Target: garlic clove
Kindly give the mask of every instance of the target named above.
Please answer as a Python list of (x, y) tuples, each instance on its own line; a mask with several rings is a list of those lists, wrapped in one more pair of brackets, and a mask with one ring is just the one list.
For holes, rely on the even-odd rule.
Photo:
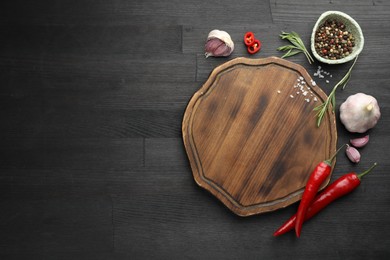
[(206, 58), (210, 56), (216, 56), (214, 57), (223, 56), (228, 56), (233, 52), (234, 48), (234, 44), (230, 36), (227, 32), (218, 30), (212, 30), (209, 34), (207, 38), (207, 41), (205, 45), (205, 54)]
[(233, 52), (234, 48), (234, 43), (231, 38), (229, 34), (227, 32), (219, 30), (212, 30), (209, 34), (207, 39), (210, 40), (208, 39), (216, 38), (222, 40), (228, 47), (232, 49)]
[(364, 146), (368, 143), (369, 139), (369, 135), (366, 135), (366, 136), (358, 138), (350, 139), (350, 143), (355, 147), (360, 148)]
[(206, 54), (205, 52), (206, 58), (210, 56), (226, 56), (230, 55), (231, 51), (231, 50), (222, 40), (214, 38), (207, 41), (205, 48)]
[(358, 150), (355, 148), (351, 146), (347, 145), (346, 154), (350, 161), (354, 163), (356, 163), (360, 162), (361, 156)]
[(207, 41), (205, 47), (205, 52), (206, 58), (210, 56), (213, 56), (218, 53), (217, 52), (218, 49), (228, 48), (224, 43), (224, 42), (218, 39), (214, 38)]

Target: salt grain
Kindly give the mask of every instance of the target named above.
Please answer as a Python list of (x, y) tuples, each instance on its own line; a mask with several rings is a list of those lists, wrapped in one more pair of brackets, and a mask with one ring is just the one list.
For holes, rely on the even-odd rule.
[[(317, 101), (317, 98), (314, 96), (313, 95), (310, 87), (313, 86), (313, 87), (317, 85), (315, 81), (311, 79), (311, 85), (310, 85), (306, 82), (302, 76), (301, 76), (297, 78), (297, 82), (292, 86), (298, 90), (299, 91), (295, 91), (296, 95), (300, 95), (300, 94), (304, 96), (309, 97), (309, 95), (312, 97), (314, 97), (314, 101)], [(308, 104), (311, 101), (310, 98), (304, 98), (304, 102), (305, 100)], [(315, 73), (316, 75), (318, 74), (322, 76), (321, 74), (320, 65), (317, 73)], [(296, 96), (294, 95), (290, 95), (290, 98), (294, 98)]]
[[(316, 73), (315, 71), (313, 75), (319, 78), (319, 79), (323, 79), (326, 77), (324, 76), (332, 78), (332, 74), (330, 74), (330, 72), (325, 71), (320, 67), (322, 66), (318, 66)], [(314, 87), (315, 83), (314, 85), (312, 81), (312, 84)], [(327, 83), (329, 83), (328, 80)]]

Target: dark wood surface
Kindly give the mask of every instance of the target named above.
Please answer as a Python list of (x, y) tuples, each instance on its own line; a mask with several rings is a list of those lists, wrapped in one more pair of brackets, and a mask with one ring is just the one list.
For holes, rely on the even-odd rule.
[[(309, 0), (287, 1), (191, 1), (187, 0), (157, 1), (96, 1), (92, 0), (52, 1), (26, 1), (15, 0), (0, 2), (0, 135), (0, 259), (385, 259), (390, 257), (390, 210), (389, 105), (390, 57), (389, 42), (390, 2), (377, 0), (313, 1)], [(351, 164), (343, 154), (339, 155), (331, 181), (349, 171), (362, 171), (376, 161), (379, 165), (362, 183), (356, 191), (334, 203), (304, 226), (301, 239), (297, 239), (292, 232), (280, 238), (272, 238), (273, 231), (297, 210), (297, 204), (275, 212), (244, 218), (235, 215), (210, 194), (195, 184), (182, 141), (181, 126), (184, 110), (193, 93), (199, 89), (214, 67), (236, 57), (249, 57), (241, 41), (245, 31), (253, 31), (263, 44), (262, 51), (252, 57), (282, 56), (275, 48), (285, 43), (277, 37), (281, 30), (298, 32), (308, 46), (312, 27), (321, 13), (328, 10), (345, 11), (358, 21), (365, 35), (365, 47), (353, 71), (352, 79), (346, 89), (337, 91), (336, 97), (338, 105), (350, 95), (361, 92), (375, 96), (380, 104), (382, 117), (377, 126), (370, 131), (370, 143), (361, 150), (363, 160), (357, 165)], [(237, 45), (230, 58), (204, 58), (203, 47), (208, 32), (214, 28), (228, 31)], [(334, 77), (317, 81), (327, 94), (351, 64), (334, 66), (320, 65)], [(312, 76), (319, 64), (309, 65), (302, 54), (288, 59), (304, 66)], [(347, 142), (352, 135), (346, 131), (337, 119), (339, 145)]]

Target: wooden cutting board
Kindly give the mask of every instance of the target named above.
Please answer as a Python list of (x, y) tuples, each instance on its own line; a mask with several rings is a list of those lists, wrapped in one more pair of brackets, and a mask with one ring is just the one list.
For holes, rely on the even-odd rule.
[[(183, 140), (196, 183), (210, 192), (235, 213), (241, 216), (245, 216), (272, 211), (290, 205), (300, 199), (309, 175), (318, 163), (330, 157), (336, 151), (337, 133), (334, 113), (329, 109), (320, 127), (316, 127), (316, 112), (312, 109), (322, 103), (327, 97), (320, 87), (314, 83), (306, 70), (301, 66), (280, 58), (272, 57), (263, 59), (236, 58), (214, 69), (205, 83), (191, 98), (185, 112), (182, 127)], [(328, 184), (330, 176), (322, 187)]]

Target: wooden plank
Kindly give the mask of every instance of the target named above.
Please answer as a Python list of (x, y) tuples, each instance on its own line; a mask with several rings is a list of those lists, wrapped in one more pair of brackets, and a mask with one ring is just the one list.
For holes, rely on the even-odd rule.
[(183, 141), (182, 138), (145, 138), (145, 166), (150, 167), (176, 167), (185, 166), (184, 169), (188, 169), (188, 163), (187, 158), (185, 154)]
[[(53, 79), (44, 80), (38, 75), (32, 75), (27, 78), (21, 76), (7, 83), (0, 91), (0, 116), (8, 123), (0, 125), (3, 136), (13, 138), (22, 137), (71, 138), (107, 137), (111, 138), (134, 137), (154, 137), (159, 136), (176, 137), (180, 135), (180, 118), (190, 98), (198, 87), (198, 83), (163, 83), (154, 82), (150, 83), (122, 81), (116, 78), (101, 82), (98, 78), (87, 82), (79, 78), (73, 78), (66, 82), (58, 82)], [(9, 72), (0, 76), (0, 81), (7, 82), (8, 78), (12, 77), (13, 73)], [(37, 84), (35, 88), (25, 88), (26, 85)]]
[(73, 110), (67, 112), (65, 108), (46, 108), (51, 109), (51, 113), (45, 114), (40, 114), (40, 109), (29, 109), (26, 114), (24, 109), (16, 112), (8, 110), (0, 112), (0, 114), (8, 123), (0, 126), (4, 138), (14, 138), (14, 142), (21, 138), (33, 138), (37, 139), (48, 138), (58, 139), (69, 138), (129, 138), (152, 137), (180, 137), (181, 118), (185, 107), (184, 100), (182, 107), (174, 109), (164, 110), (154, 110), (130, 109), (126, 110), (116, 109), (105, 110), (101, 109), (84, 108), (80, 111)]
[[(60, 110), (58, 114), (46, 116), (44, 124), (37, 122), (31, 122), (31, 126), (39, 129), (33, 131), (26, 124), (24, 129), (13, 126), (3, 127), (5, 135), (16, 138), (26, 135), (32, 137), (40, 137), (45, 136), (49, 138), (125, 138), (150, 137), (177, 137), (180, 133), (180, 122), (176, 122), (176, 118), (182, 114), (181, 110), (164, 111), (152, 110), (124, 110), (120, 111), (116, 110), (102, 112), (102, 110), (89, 110), (73, 114), (66, 114)], [(83, 120), (86, 116), (90, 120)], [(44, 126), (44, 130), (40, 130), (39, 128)]]
[(102, 139), (96, 138), (91, 138), (87, 139), (83, 138), (68, 139), (32, 139), (28, 138), (22, 139), (9, 139), (0, 146), (0, 158), (1, 156), (0, 169), (13, 169), (17, 168), (22, 169), (128, 169), (132, 167), (142, 165), (143, 159), (143, 140), (139, 138)]
[(85, 259), (92, 258), (98, 260), (104, 260), (117, 257), (117, 259), (122, 259), (124, 258), (123, 254), (116, 254), (108, 251), (106, 252), (100, 252), (92, 250), (88, 250), (68, 252), (52, 252), (48, 253), (44, 252), (25, 252), (21, 249), (20, 251), (9, 253), (0, 253), (0, 257), (6, 259), (10, 259), (14, 258), (19, 259), (28, 259), (26, 258), (35, 259), (45, 259), (54, 258), (58, 260), (77, 259), (75, 258)]
[[(12, 258), (20, 254), (34, 254), (48, 257), (52, 254), (57, 254), (67, 252), (72, 252), (73, 254), (89, 252), (89, 254), (106, 253), (111, 251), (113, 244), (112, 207), (110, 198), (103, 195), (97, 195), (88, 198), (84, 197), (78, 197), (77, 195), (52, 198), (46, 194), (45, 199), (29, 199), (27, 192), (24, 197), (20, 199), (11, 198), (7, 199), (1, 198), (2, 212), (0, 217), (2, 225), (2, 231), (0, 235), (1, 252), (0, 255), (4, 257), (8, 256)], [(12, 191), (12, 188), (6, 189), (3, 185), (1, 193)]]
[[(97, 138), (101, 137), (116, 138), (162, 137), (178, 137), (180, 133), (180, 123), (176, 119), (182, 115), (182, 109), (166, 110), (101, 110), (103, 109), (96, 110), (88, 109), (83, 111), (70, 114), (66, 114), (64, 110), (58, 110), (58, 114), (52, 114), (47, 116), (45, 131), (50, 137), (71, 137), (82, 138), (86, 137)], [(90, 120), (85, 120), (86, 117)]]
[[(84, 110), (88, 109), (125, 110), (170, 110), (183, 109), (187, 104), (190, 98), (199, 87), (199, 83), (195, 82), (135, 82), (117, 78), (112, 78), (102, 81), (98, 78), (86, 80), (81, 78), (70, 78), (66, 81), (57, 81), (54, 79), (42, 79), (40, 75), (33, 74), (22, 76), (24, 75), (9, 71), (0, 75), (0, 82), (5, 83), (0, 90), (0, 105), (3, 110), (11, 110), (16, 114), (23, 109), (22, 104), (32, 110), (31, 114), (42, 114), (51, 113), (45, 109), (68, 110)], [(35, 88), (25, 88), (33, 84)], [(24, 109), (23, 113), (29, 113), (28, 109)], [(13, 76), (19, 76), (14, 79)]]
[(50, 55), (32, 56), (25, 55), (21, 57), (7, 56), (0, 57), (0, 69), (25, 75), (31, 73), (41, 75), (42, 79), (56, 79), (60, 81), (66, 81), (70, 78), (98, 79), (103, 80), (114, 78), (139, 82), (149, 82), (153, 81), (164, 82), (173, 82), (177, 81), (188, 82), (194, 81), (195, 75), (195, 60), (193, 55), (185, 55), (179, 54), (165, 55), (151, 59), (145, 59), (145, 54), (133, 55), (117, 55), (81, 56), (59, 55), (61, 54)]
[(305, 0), (295, 1), (294, 4), (286, 0), (271, 0), (270, 4), (273, 20), (275, 22), (292, 22), (311, 23), (314, 25), (315, 22), (322, 13), (329, 10), (336, 10), (344, 12), (351, 16), (359, 23), (382, 24), (390, 19), (388, 14), (390, 10), (390, 6), (382, 1), (366, 1), (362, 0), (356, 1), (338, 1), (340, 0), (332, 1), (318, 1), (316, 4), (309, 0)]
[[(68, 169), (64, 168), (38, 169), (32, 169), (13, 168), (9, 169), (2, 169), (2, 175), (0, 178), (1, 182), (0, 186), (2, 199), (7, 200), (21, 200), (25, 199), (36, 200), (44, 200), (48, 198), (57, 198), (77, 196), (84, 197), (92, 197), (101, 194), (107, 194), (107, 186), (122, 179), (121, 174), (123, 172), (129, 175), (128, 170), (108, 169)], [(133, 165), (132, 169), (137, 167)]]
[(115, 55), (122, 54), (127, 56), (141, 54), (148, 56), (157, 55), (164, 51), (164, 55), (181, 52), (181, 33), (182, 29), (180, 25), (137, 25), (133, 24), (123, 25), (89, 25), (85, 24), (69, 25), (48, 24), (40, 25), (19, 25), (9, 26), (0, 24), (0, 28), (3, 33), (2, 41), (0, 43), (0, 54), (9, 56), (38, 55), (36, 56), (60, 54), (74, 56), (78, 55), (83, 56), (88, 56)]
[[(55, 25), (45, 26), (17, 26), (11, 29), (7, 26), (1, 26), (5, 34), (5, 40), (0, 43), (0, 66), (13, 73), (18, 72), (38, 74), (43, 78), (64, 78), (63, 81), (69, 81), (69, 78), (82, 77), (86, 74), (89, 79), (107, 79), (113, 77), (124, 80), (141, 81), (172, 81), (173, 76), (170, 72), (174, 71), (186, 81), (194, 81), (194, 71), (191, 66), (195, 61), (193, 56), (180, 55), (181, 49), (181, 26), (151, 26), (143, 25), (137, 26), (133, 25), (117, 26)], [(143, 77), (151, 71), (155, 71), (156, 77)], [(153, 39), (160, 39), (154, 43)]]
[(5, 10), (1, 13), (0, 23), (6, 25), (10, 23), (23, 24), (36, 24), (40, 25), (51, 24), (67, 24), (71, 25), (78, 24), (147, 24), (151, 25), (162, 24), (185, 24), (206, 23), (211, 24), (220, 23), (225, 24), (229, 23), (233, 24), (246, 23), (257, 21), (260, 23), (267, 22), (271, 22), (271, 15), (269, 11), (269, 5), (268, 1), (263, 1), (254, 3), (250, 0), (246, 0), (239, 2), (222, 3), (218, 1), (214, 2), (210, 2), (206, 5), (202, 4), (197, 4), (189, 0), (159, 1), (148, 0), (144, 1), (116, 1), (100, 2), (97, 4), (94, 0), (73, 1), (70, 3), (63, 3), (61, 2), (54, 4), (50, 1), (46, 0), (35, 5), (21, 1), (17, 1), (2, 4), (0, 10)]
[[(86, 104), (91, 107), (98, 109), (114, 110), (165, 111), (183, 111), (190, 98), (199, 86), (199, 83), (193, 82), (167, 82), (152, 82), (148, 83), (138, 82), (125, 82), (115, 83), (116, 87), (109, 86), (100, 91), (92, 92), (93, 98), (92, 100), (86, 97), (80, 100), (80, 95), (76, 89), (75, 93), (71, 93), (73, 99), (78, 97), (78, 104)], [(63, 90), (59, 96), (63, 94), (67, 90)], [(67, 101), (61, 101), (65, 103)]]

